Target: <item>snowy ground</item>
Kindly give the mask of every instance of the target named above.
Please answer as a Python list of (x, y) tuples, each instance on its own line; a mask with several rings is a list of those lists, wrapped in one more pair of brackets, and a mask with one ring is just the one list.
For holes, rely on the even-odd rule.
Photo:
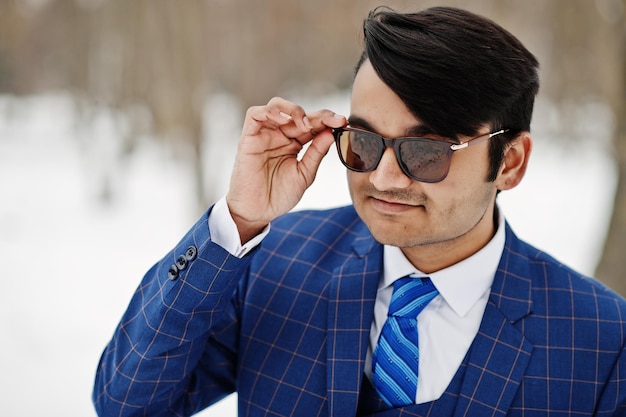
[[(164, 148), (150, 141), (141, 142), (140, 149), (121, 163), (115, 161), (115, 153), (119, 148), (108, 118), (99, 116), (88, 128), (78, 129), (71, 102), (61, 96), (15, 100), (0, 96), (0, 259), (3, 271), (3, 288), (0, 294), (0, 331), (3, 345), (0, 357), (0, 415), (26, 417), (52, 416), (79, 417), (95, 416), (90, 400), (94, 372), (99, 356), (143, 273), (178, 240), (199, 214), (193, 202), (193, 185), (189, 168)], [(592, 273), (600, 251), (615, 183), (614, 167), (601, 147), (583, 144), (568, 152), (551, 145), (546, 137), (537, 137), (531, 165), (524, 183), (517, 189), (502, 195), (500, 199), (506, 215), (518, 234), (583, 272)], [(298, 207), (329, 207), (349, 202), (343, 171), (333, 150), (324, 161), (317, 180)], [(235, 416), (235, 400), (232, 396), (202, 415)], [(107, 178), (114, 193), (108, 204), (100, 204), (102, 178)], [(226, 148), (225, 155), (218, 158), (230, 165), (231, 148)], [(339, 112), (348, 112), (344, 100), (332, 108)], [(226, 179), (222, 178), (216, 188), (224, 191)]]

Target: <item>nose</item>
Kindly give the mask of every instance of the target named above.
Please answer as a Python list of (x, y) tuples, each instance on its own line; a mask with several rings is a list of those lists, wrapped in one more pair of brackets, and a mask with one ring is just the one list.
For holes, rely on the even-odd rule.
[(370, 181), (377, 189), (381, 191), (406, 188), (412, 184), (413, 180), (404, 174), (400, 167), (396, 157), (394, 149), (391, 147), (387, 147), (384, 152), (382, 157), (376, 169), (370, 173)]

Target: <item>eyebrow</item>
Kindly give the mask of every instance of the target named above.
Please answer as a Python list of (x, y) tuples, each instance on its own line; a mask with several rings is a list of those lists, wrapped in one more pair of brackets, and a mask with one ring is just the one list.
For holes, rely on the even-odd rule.
[[(429, 126), (423, 125), (416, 125), (406, 130), (404, 136), (410, 136), (419, 137), (427, 135), (437, 135)], [(355, 115), (351, 115), (348, 119), (349, 125), (362, 128), (366, 130), (374, 133), (378, 133), (368, 121), (361, 117)]]

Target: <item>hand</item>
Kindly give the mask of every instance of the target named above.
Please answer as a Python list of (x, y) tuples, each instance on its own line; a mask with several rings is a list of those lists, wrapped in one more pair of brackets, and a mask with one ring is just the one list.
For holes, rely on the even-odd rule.
[[(312, 184), (320, 164), (333, 142), (333, 137), (330, 129), (345, 126), (347, 122), (345, 117), (336, 115), (329, 110), (323, 110), (308, 114), (299, 106), (281, 98), (273, 98), (267, 105), (252, 107), (247, 111), (238, 147), (237, 154), (226, 199), (231, 214), (238, 228), (242, 244), (246, 242), (260, 232), (270, 221), (292, 209), (299, 202), (307, 188)], [(307, 142), (312, 142), (299, 161), (296, 156)]]

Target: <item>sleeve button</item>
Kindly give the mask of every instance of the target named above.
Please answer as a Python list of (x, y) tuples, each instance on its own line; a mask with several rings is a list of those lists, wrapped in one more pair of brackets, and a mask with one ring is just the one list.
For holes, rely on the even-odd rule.
[(187, 249), (184, 256), (188, 262), (195, 260), (197, 256), (198, 251), (196, 247), (195, 246), (191, 246), (187, 248)]
[(179, 271), (176, 265), (171, 265), (168, 271), (168, 278), (171, 280), (175, 280), (177, 279), (179, 275)]
[(178, 269), (180, 271), (184, 270), (187, 267), (188, 263), (186, 256), (182, 255), (178, 257), (176, 261), (176, 265), (175, 265)]

